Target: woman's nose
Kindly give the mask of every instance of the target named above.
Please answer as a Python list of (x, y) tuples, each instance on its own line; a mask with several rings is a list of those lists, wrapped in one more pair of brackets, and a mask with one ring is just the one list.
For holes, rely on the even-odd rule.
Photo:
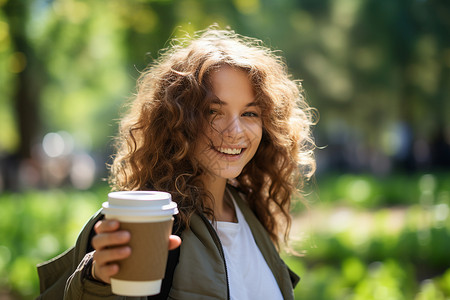
[(242, 123), (239, 117), (233, 117), (227, 122), (227, 126), (224, 128), (223, 133), (226, 137), (238, 140), (240, 138), (244, 135), (245, 130), (245, 126)]

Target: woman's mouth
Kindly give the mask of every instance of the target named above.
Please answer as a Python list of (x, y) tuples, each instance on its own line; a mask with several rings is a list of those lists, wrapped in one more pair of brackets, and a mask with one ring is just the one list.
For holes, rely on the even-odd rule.
[(243, 153), (246, 149), (247, 148), (238, 148), (220, 147), (213, 147), (214, 150), (219, 153), (223, 155), (234, 157), (232, 156), (238, 156)]

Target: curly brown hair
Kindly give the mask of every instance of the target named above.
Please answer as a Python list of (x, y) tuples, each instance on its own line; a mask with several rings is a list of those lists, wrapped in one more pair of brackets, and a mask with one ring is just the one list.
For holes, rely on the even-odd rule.
[(241, 36), (230, 30), (222, 30), (210, 26), (207, 30), (199, 32), (192, 38), (174, 40), (171, 46), (163, 51), (159, 58), (142, 72), (137, 84), (137, 94), (133, 97), (130, 108), (120, 122), (120, 131), (117, 141), (117, 152), (111, 167), (110, 182), (114, 190), (162, 190), (170, 192), (180, 211), (179, 218), (184, 226), (189, 226), (190, 216), (195, 213), (203, 213), (213, 218), (213, 213), (207, 204), (209, 195), (202, 185), (200, 178), (203, 170), (194, 157), (195, 144), (208, 121), (210, 105), (208, 94), (211, 90), (209, 82), (209, 74), (221, 66), (227, 65), (247, 71), (255, 94), (255, 100), (261, 109), (263, 136), (257, 152), (241, 173), (232, 183), (245, 195), (249, 205), (277, 245), (282, 232), (286, 242), (291, 222), (289, 211), (292, 196), (315, 171), (315, 162), (313, 154), (314, 144), (311, 134), (314, 113), (305, 101), (300, 81), (292, 80), (282, 59), (255, 39)]

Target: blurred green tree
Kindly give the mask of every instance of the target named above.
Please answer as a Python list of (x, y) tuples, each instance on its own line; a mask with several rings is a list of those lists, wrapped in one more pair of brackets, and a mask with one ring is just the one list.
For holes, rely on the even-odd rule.
[(26, 158), (30, 156), (31, 144), (36, 136), (41, 124), (41, 120), (38, 112), (39, 108), (39, 101), (42, 89), (46, 81), (46, 73), (42, 62), (36, 53), (35, 49), (29, 40), (27, 33), (27, 23), (25, 20), (29, 19), (28, 1), (22, 0), (16, 1), (9, 1), (4, 5), (3, 9), (9, 29), (9, 35), (13, 50), (12, 59), (14, 60), (10, 70), (17, 74), (13, 84), (12, 100), (17, 122), (19, 140), (16, 152), (21, 157)]
[[(66, 130), (78, 137), (83, 147), (101, 149), (114, 133), (113, 119), (117, 116), (118, 106), (128, 98), (139, 72), (155, 58), (170, 38), (192, 33), (214, 23), (224, 27), (228, 25), (239, 33), (259, 38), (274, 49), (282, 49), (289, 69), (296, 78), (302, 78), (311, 104), (319, 110), (322, 118), (315, 134), (323, 138), (322, 145), (335, 143), (332, 139), (339, 140), (355, 148), (369, 149), (391, 157), (400, 151), (401, 143), (397, 124), (404, 123), (411, 132), (411, 139), (421, 139), (431, 145), (436, 138), (447, 147), (450, 124), (450, 41), (448, 37), (450, 30), (450, 6), (446, 0), (410, 1), (404, 0), (395, 2), (371, 0), (301, 1), (238, 0), (228, 1), (182, 0), (116, 0), (106, 1), (66, 0), (1, 0), (0, 5), (0, 66), (6, 66), (7, 71), (2, 70), (0, 88), (3, 98), (0, 102), (0, 115), (5, 117), (5, 132), (1, 134), (0, 151), (14, 152), (24, 156), (29, 155), (31, 145), (48, 131)], [(407, 151), (412, 152), (412, 142), (408, 140)], [(15, 112), (12, 119), (8, 112)]]

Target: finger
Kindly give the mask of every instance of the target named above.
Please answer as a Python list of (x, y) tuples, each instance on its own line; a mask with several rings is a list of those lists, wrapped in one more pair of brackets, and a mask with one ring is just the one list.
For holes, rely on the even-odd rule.
[(175, 235), (171, 235), (169, 238), (169, 250), (171, 250), (175, 249), (181, 245), (181, 239), (180, 237)]
[(116, 220), (108, 220), (104, 219), (106, 220), (101, 220), (97, 222), (94, 226), (94, 229), (96, 233), (111, 232), (115, 231), (119, 229), (120, 223)]
[(131, 252), (131, 248), (127, 246), (123, 246), (125, 247), (118, 247), (106, 249), (100, 251), (96, 251), (94, 254), (94, 260), (96, 264), (100, 266), (109, 264), (110, 263), (115, 261), (122, 260), (130, 256)]
[(97, 279), (99, 279), (104, 282), (109, 284), (111, 283), (110, 279), (113, 275), (117, 274), (119, 270), (119, 266), (116, 264), (107, 264), (109, 265), (105, 265), (99, 266), (101, 265), (96, 265), (95, 270), (96, 274), (95, 275)]
[(122, 245), (128, 243), (130, 240), (130, 233), (127, 231), (116, 231), (118, 232), (106, 233), (102, 233), (95, 235), (92, 239), (92, 244), (93, 248), (97, 250), (101, 250), (108, 247)]

